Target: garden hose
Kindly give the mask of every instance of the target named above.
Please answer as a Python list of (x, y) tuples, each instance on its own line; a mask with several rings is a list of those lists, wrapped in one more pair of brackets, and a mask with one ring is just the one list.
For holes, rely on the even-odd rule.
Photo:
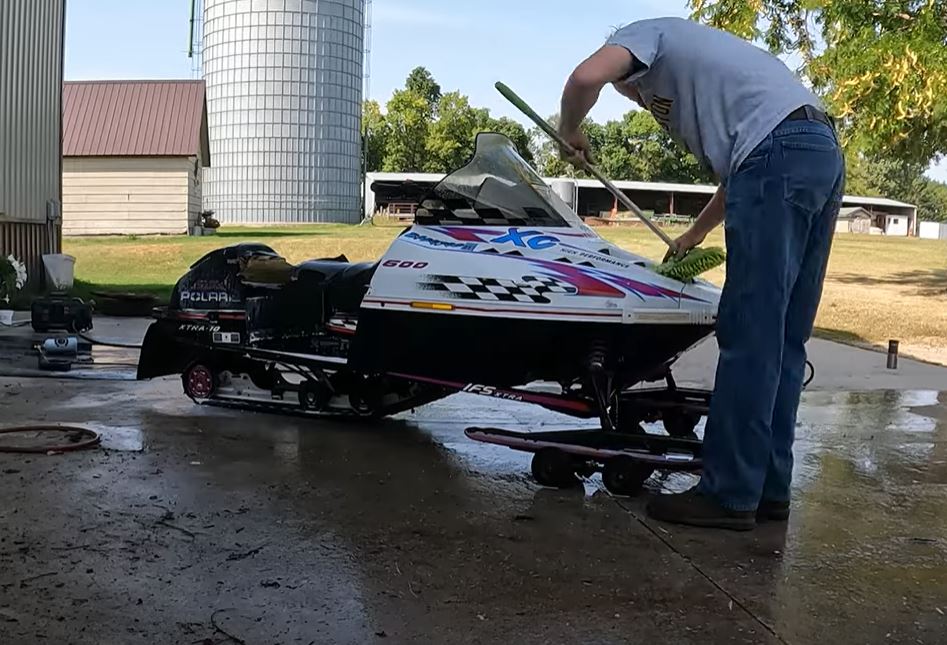
[(0, 443), (0, 452), (9, 453), (43, 454), (69, 452), (85, 449), (98, 445), (102, 437), (96, 432), (87, 428), (75, 426), (38, 424), (36, 425), (25, 425), (0, 428), (0, 435), (23, 433), (51, 432), (65, 434), (67, 442), (58, 444), (46, 445), (9, 445)]

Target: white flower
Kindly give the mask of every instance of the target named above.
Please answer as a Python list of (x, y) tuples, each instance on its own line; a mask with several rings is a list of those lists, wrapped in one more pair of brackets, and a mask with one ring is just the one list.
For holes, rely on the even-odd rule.
[(21, 262), (11, 254), (4, 258), (0, 255), (0, 268), (5, 264), (8, 268), (3, 269), (6, 274), (11, 268), (13, 275), (4, 279), (0, 277), (0, 302), (10, 303), (10, 297), (17, 291), (23, 288), (27, 280), (27, 273), (25, 264)]
[(11, 264), (16, 272), (16, 289), (22, 289), (26, 282), (28, 277), (25, 264), (19, 261), (14, 257), (11, 254), (8, 259), (10, 260)]

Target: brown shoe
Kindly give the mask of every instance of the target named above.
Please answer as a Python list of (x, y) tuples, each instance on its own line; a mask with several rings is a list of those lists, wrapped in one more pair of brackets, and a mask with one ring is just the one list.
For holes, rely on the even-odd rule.
[(756, 512), (756, 518), (757, 522), (768, 521), (787, 521), (790, 514), (790, 501), (780, 501), (762, 500), (759, 505)]
[(755, 511), (736, 511), (724, 508), (710, 498), (699, 493), (694, 487), (686, 492), (652, 497), (647, 506), (647, 511), (650, 517), (662, 521), (699, 527), (716, 528), (745, 531), (755, 528)]

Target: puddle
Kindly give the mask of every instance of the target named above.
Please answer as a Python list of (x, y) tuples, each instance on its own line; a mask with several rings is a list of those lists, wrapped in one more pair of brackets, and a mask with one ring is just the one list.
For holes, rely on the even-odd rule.
[(140, 428), (133, 426), (118, 426), (84, 423), (80, 425), (101, 434), (101, 447), (107, 450), (135, 452), (142, 452), (144, 445), (143, 434)]

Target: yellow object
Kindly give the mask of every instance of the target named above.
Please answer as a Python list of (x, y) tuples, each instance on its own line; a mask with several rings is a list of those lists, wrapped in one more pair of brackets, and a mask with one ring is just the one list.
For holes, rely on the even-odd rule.
[(696, 247), (687, 252), (683, 257), (670, 259), (660, 265), (654, 267), (655, 272), (682, 282), (686, 282), (701, 274), (725, 263), (726, 257), (724, 250), (719, 247), (712, 247), (704, 248)]
[(455, 307), (452, 305), (447, 303), (425, 302), (415, 301), (410, 303), (411, 308), (436, 310), (441, 311), (452, 311)]

